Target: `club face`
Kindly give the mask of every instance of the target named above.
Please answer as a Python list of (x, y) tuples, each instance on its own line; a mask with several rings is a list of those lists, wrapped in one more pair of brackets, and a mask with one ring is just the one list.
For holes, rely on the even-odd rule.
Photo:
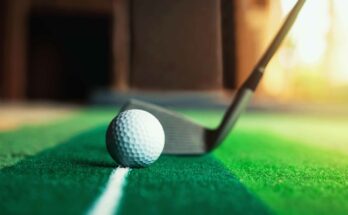
[(161, 123), (163, 127), (165, 134), (165, 145), (163, 153), (165, 154), (182, 155), (197, 155), (204, 154), (212, 150), (213, 142), (211, 136), (212, 133), (210, 129), (205, 128), (189, 120), (177, 113), (155, 105), (140, 101), (136, 100), (130, 100), (130, 102), (124, 106), (121, 110), (122, 111), (133, 109), (139, 109), (147, 111), (155, 116)]

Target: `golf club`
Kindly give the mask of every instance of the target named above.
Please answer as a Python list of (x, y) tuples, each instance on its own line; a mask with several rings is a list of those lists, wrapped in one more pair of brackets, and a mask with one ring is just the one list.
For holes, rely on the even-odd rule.
[(137, 100), (131, 100), (120, 110), (123, 111), (133, 109), (141, 109), (149, 112), (158, 118), (162, 125), (165, 133), (165, 145), (163, 153), (165, 154), (184, 155), (198, 155), (207, 153), (219, 146), (235, 124), (241, 114), (246, 108), (260, 81), (264, 73), (266, 66), (274, 55), (295, 21), (301, 9), (305, 2), (305, 0), (299, 0), (289, 14), (284, 23), (266, 51), (261, 58), (247, 79), (238, 90), (234, 99), (228, 108), (219, 126), (215, 129), (206, 128), (175, 112), (153, 104)]

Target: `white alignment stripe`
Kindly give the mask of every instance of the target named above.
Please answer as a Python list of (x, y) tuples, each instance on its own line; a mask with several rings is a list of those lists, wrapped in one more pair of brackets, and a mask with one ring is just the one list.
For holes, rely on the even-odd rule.
[(122, 195), (123, 186), (125, 185), (125, 180), (127, 175), (130, 170), (129, 168), (125, 168), (117, 167), (111, 174), (108, 182), (104, 191), (97, 201), (94, 204), (87, 214), (90, 215), (111, 215), (115, 213), (117, 211)]

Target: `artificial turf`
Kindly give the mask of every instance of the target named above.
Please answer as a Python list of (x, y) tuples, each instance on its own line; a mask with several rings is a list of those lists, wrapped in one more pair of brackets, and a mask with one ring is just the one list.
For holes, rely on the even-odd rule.
[(110, 171), (115, 165), (107, 154), (103, 142), (105, 126), (94, 129), (76, 136), (56, 147), (42, 152), (37, 155), (21, 161), (14, 166), (3, 168), (0, 172), (0, 185), (1, 189), (0, 198), (0, 208), (1, 214), (83, 214), (87, 212), (89, 208), (102, 190), (103, 185), (107, 182)]
[(305, 144), (301, 140), (301, 136), (294, 138), (286, 138), (260, 130), (238, 131), (238, 137), (231, 136), (227, 141), (231, 143), (233, 147), (226, 144), (214, 153), (238, 178), (242, 183), (258, 196), (277, 214), (347, 214), (348, 206), (346, 203), (348, 199), (348, 158), (346, 153), (338, 150), (326, 149)]
[[(194, 157), (163, 156), (151, 167), (144, 169), (135, 169), (130, 172), (118, 213), (123, 214), (189, 213), (216, 214), (221, 213), (252, 214), (346, 214), (348, 207), (345, 203), (348, 199), (348, 160), (347, 156), (348, 148), (348, 132), (344, 132), (348, 125), (346, 118), (318, 117), (290, 114), (249, 113), (242, 117), (236, 128), (219, 148), (210, 155)], [(87, 211), (101, 192), (114, 166), (104, 147), (104, 134), (106, 127), (115, 112), (94, 110), (55, 124), (20, 129), (16, 131), (0, 134), (1, 154), (10, 154), (15, 150), (21, 151), (24, 145), (29, 151), (19, 158), (14, 156), (4, 159), (6, 167), (0, 170), (0, 214), (62, 214), (81, 214)], [(189, 116), (208, 126), (215, 126), (221, 116), (221, 112), (211, 111), (193, 111), (183, 112)], [(13, 146), (7, 146), (9, 141)]]
[(152, 214), (252, 214), (271, 214), (270, 209), (256, 196), (252, 193), (227, 169), (216, 159), (211, 155), (195, 157), (186, 156), (178, 158), (174, 156), (164, 156), (152, 166), (146, 169), (133, 170), (127, 180), (127, 187), (125, 190), (120, 210), (121, 214)]
[(46, 123), (42, 125), (32, 126), (27, 125), (12, 131), (4, 132), (0, 132), (0, 169), (4, 167), (12, 165), (25, 158), (34, 155), (43, 150), (61, 143), (67, 139), (76, 135), (84, 131), (102, 124), (109, 120), (113, 115), (117, 113), (118, 109), (87, 109), (89, 110), (82, 111), (70, 117), (57, 120), (56, 122)]

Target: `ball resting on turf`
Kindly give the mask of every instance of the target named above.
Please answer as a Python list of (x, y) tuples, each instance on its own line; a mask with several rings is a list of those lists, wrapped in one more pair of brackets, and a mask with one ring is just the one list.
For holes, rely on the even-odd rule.
[(145, 167), (151, 164), (157, 160), (163, 151), (165, 140), (165, 135), (161, 124), (155, 116), (146, 111), (135, 109), (120, 112), (110, 123), (106, 135), (106, 143), (107, 149), (112, 158), (121, 166), (130, 167)]

